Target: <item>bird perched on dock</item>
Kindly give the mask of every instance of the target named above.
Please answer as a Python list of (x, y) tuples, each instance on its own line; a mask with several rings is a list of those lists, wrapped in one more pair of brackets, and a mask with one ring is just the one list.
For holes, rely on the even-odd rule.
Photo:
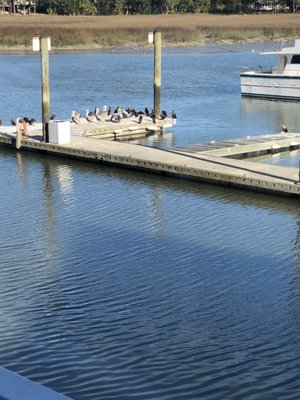
[(98, 121), (102, 121), (101, 114), (100, 116), (100, 111), (98, 107), (96, 107), (94, 111), (95, 116)]
[(283, 122), (281, 129), (281, 133), (288, 133), (288, 129)]
[(33, 118), (29, 119), (29, 118), (25, 116), (24, 118), (23, 116), (23, 121), (30, 125), (34, 125), (34, 121), (35, 122), (37, 121)]
[(123, 110), (123, 114), (122, 112), (123, 118), (128, 118), (129, 116), (128, 112), (126, 111), (128, 110)]
[(121, 117), (120, 114), (116, 113), (114, 113), (111, 118), (111, 122), (119, 123), (121, 121)]
[(143, 116), (141, 113), (139, 116), (138, 123), (141, 124), (143, 120)]
[(73, 122), (77, 124), (80, 124), (81, 123), (80, 118), (78, 115), (81, 115), (76, 111), (72, 111), (71, 116), (72, 123)]
[(163, 120), (167, 118), (167, 112), (164, 110), (162, 110), (161, 117), (162, 121)]
[(11, 117), (11, 120), (10, 121), (12, 126), (16, 126), (16, 124), (15, 120)]
[(146, 116), (150, 116), (150, 115), (149, 111), (147, 107), (145, 107), (145, 114)]
[(177, 118), (177, 116), (174, 110), (172, 110), (172, 114), (170, 115), (172, 115), (172, 119), (176, 120)]
[(130, 107), (129, 106), (126, 110), (130, 116), (131, 117), (133, 116), (137, 116), (137, 112), (134, 108)]
[(121, 114), (122, 112), (122, 110), (118, 105), (114, 111), (114, 114)]
[(150, 114), (150, 116), (152, 120), (152, 121), (155, 125), (156, 121), (156, 117), (154, 112)]
[(95, 116), (93, 112), (88, 110), (86, 110), (86, 114), (85, 117), (87, 121), (91, 123), (94, 122), (95, 122)]
[(55, 114), (52, 114), (49, 119), (52, 120), (54, 120), (56, 116)]
[(76, 118), (80, 119), (81, 118), (81, 114), (79, 113), (77, 109), (73, 112), (76, 114), (74, 114)]

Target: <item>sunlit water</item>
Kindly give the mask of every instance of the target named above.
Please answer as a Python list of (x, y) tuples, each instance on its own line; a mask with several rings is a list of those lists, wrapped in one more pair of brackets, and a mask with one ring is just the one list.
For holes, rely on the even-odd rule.
[[(14, 371), (78, 400), (128, 399), (298, 399), (300, 387), (300, 248), (300, 214), (298, 201), (194, 183), (75, 161), (0, 149), (0, 188), (1, 237), (0, 246), (0, 364)], [(261, 56), (251, 51), (223, 53), (197, 53), (196, 49), (192, 54), (166, 53), (163, 58), (163, 76), (162, 105), (168, 112), (174, 107), (178, 116), (177, 126), (163, 137), (149, 138), (146, 145), (168, 147), (279, 131), (283, 120), (291, 131), (300, 131), (299, 103), (240, 99), (239, 74), (241, 65), (261, 63)], [(97, 54), (93, 55), (51, 55), (51, 108), (58, 118), (67, 118), (74, 107), (82, 111), (105, 103), (115, 106), (152, 107), (152, 54)], [(11, 117), (28, 115), (40, 119), (40, 65), (38, 56), (0, 56), (1, 116), (7, 124)]]

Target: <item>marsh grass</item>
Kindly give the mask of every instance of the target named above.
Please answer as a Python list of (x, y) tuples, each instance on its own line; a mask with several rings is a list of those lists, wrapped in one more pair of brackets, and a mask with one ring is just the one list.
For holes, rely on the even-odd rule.
[(14, 48), (31, 48), (31, 38), (45, 33), (51, 36), (53, 48), (67, 48), (106, 47), (147, 46), (147, 33), (160, 26), (163, 36), (163, 42), (164, 46), (180, 45), (184, 46), (195, 45), (201, 45), (208, 41), (213, 41), (217, 43), (229, 42), (266, 41), (300, 37), (300, 15), (295, 14), (273, 15), (234, 15), (226, 16), (202, 14), (196, 15), (192, 15), (122, 16), (106, 16), (90, 17), (78, 16), (70, 17), (37, 15), (25, 16), (0, 16), (0, 46)]

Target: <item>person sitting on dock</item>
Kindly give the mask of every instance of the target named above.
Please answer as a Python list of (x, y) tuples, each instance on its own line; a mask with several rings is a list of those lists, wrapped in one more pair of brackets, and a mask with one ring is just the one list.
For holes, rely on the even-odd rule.
[(22, 134), (24, 138), (28, 138), (28, 131), (27, 124), (28, 120), (25, 116), (22, 121), (22, 130), (23, 130)]

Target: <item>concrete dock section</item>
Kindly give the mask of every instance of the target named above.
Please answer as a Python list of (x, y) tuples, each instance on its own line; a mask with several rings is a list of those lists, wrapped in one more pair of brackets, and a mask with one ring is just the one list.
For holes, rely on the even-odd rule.
[[(26, 150), (37, 151), (53, 155), (72, 158), (114, 166), (132, 169), (185, 179), (216, 184), (277, 195), (300, 197), (299, 170), (295, 168), (290, 168), (246, 161), (246, 159), (236, 159), (209, 154), (203, 151), (193, 151), (181, 148), (161, 149), (154, 148), (122, 142), (102, 140), (84, 136), (71, 135), (70, 143), (61, 145), (45, 142), (32, 138), (22, 140), (20, 151)], [(0, 135), (0, 144), (15, 148), (13, 134)], [(286, 139), (279, 135), (272, 135), (271, 142), (264, 137), (263, 142), (274, 143), (275, 138), (278, 142)], [(294, 149), (296, 139), (300, 138), (300, 134), (296, 134), (288, 138)], [(260, 137), (256, 137), (258, 148), (262, 142)], [(255, 144), (251, 142), (253, 151)]]

